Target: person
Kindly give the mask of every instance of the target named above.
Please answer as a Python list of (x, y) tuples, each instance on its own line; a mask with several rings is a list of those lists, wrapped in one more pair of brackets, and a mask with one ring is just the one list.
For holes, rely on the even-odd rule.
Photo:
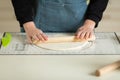
[(39, 41), (44, 41), (48, 40), (48, 38), (46, 34), (43, 32), (74, 32), (76, 38), (85, 39), (91, 38), (93, 34), (94, 36), (94, 27), (95, 29), (102, 18), (103, 14), (107, 6), (108, 2), (108, 0), (89, 0), (89, 4), (87, 4), (87, 0), (12, 0), (12, 2), (15, 12), (16, 17), (19, 22), (21, 27), (21, 31), (25, 31), (26, 32), (28, 41), (29, 41), (31, 44), (33, 39)]

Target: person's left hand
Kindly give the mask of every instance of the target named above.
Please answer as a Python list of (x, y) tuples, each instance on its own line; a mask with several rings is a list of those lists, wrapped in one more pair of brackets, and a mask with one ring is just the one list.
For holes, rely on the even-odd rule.
[(75, 35), (77, 39), (86, 39), (91, 38), (94, 34), (94, 32), (95, 22), (91, 20), (86, 20), (84, 23), (84, 25), (80, 27), (77, 31)]

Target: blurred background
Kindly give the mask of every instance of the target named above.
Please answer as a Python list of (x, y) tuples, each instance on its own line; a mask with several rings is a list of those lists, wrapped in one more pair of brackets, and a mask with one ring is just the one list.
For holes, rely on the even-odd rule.
[[(120, 0), (109, 0), (109, 3), (107, 8), (105, 12), (102, 20), (99, 25), (99, 27), (95, 30), (98, 32), (119, 32), (120, 30)], [(13, 6), (12, 8), (11, 0), (0, 0), (0, 32), (19, 32), (20, 30), (19, 24), (16, 20), (14, 13)]]

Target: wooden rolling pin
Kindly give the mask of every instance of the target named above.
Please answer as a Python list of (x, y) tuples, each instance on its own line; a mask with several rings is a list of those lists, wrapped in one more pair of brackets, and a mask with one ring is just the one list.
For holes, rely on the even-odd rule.
[(120, 68), (120, 60), (118, 61), (117, 61), (104, 67), (97, 70), (96, 71), (96, 76), (100, 76), (106, 73), (114, 70), (118, 68)]
[[(76, 39), (75, 36), (67, 36), (63, 37), (55, 37), (47, 38), (49, 39), (43, 43), (55, 43), (66, 42), (81, 42), (86, 41), (89, 40), (87, 41), (91, 41), (95, 40), (95, 36), (93, 36), (93, 37), (86, 40), (86, 39)], [(39, 44), (44, 42), (40, 41), (33, 41), (33, 44)]]

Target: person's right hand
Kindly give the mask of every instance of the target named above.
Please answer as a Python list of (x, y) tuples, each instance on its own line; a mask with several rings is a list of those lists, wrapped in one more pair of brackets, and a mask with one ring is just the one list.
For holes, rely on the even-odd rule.
[(44, 41), (42, 42), (47, 41), (48, 37), (42, 32), (43, 31), (37, 28), (36, 27), (34, 23), (34, 22), (31, 21), (31, 22), (24, 23), (23, 26), (25, 30), (27, 39), (29, 43), (33, 43), (33, 41)]

